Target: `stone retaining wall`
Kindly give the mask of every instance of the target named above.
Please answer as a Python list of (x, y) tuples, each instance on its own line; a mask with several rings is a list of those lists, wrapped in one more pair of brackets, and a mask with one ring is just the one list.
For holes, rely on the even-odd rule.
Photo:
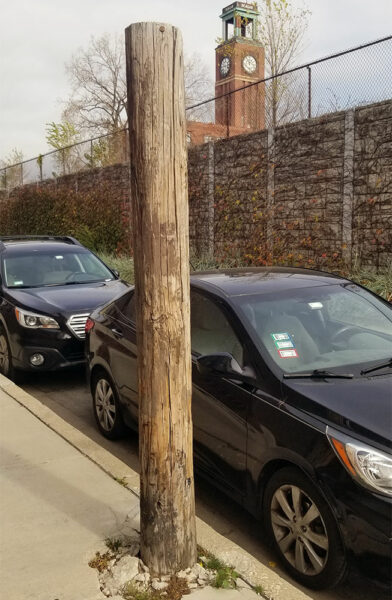
[[(391, 263), (392, 253), (392, 101), (385, 102), (295, 123), (270, 131), (263, 131), (220, 140), (189, 148), (189, 200), (191, 253), (211, 257), (244, 256), (253, 263), (290, 261), (307, 265), (328, 265), (357, 262), (365, 266), (385, 267)], [(129, 206), (129, 166), (120, 164), (104, 168), (98, 168), (30, 185), (47, 188), (67, 187), (80, 192), (110, 185), (113, 195)], [(20, 188), (16, 188), (9, 197), (16, 197)], [(2, 201), (8, 201), (3, 192)]]
[[(215, 254), (247, 256), (252, 262), (279, 261), (316, 265), (359, 262), (365, 266), (388, 266), (392, 258), (392, 100), (382, 103), (290, 124), (273, 132), (264, 131), (214, 142), (213, 152), (208, 153), (209, 144), (190, 150), (190, 210), (192, 223), (203, 223), (196, 236), (195, 227), (191, 231), (191, 240), (196, 248), (208, 248), (206, 232), (211, 230), (204, 221), (207, 213), (213, 221)], [(212, 200), (206, 189), (206, 172), (213, 173), (214, 200), (214, 214), (208, 213), (208, 206)], [(199, 168), (203, 176), (192, 176)]]

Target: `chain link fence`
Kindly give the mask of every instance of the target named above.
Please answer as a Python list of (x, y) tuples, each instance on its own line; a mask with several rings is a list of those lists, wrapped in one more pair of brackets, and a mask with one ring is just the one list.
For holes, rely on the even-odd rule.
[(0, 168), (0, 189), (10, 190), (21, 185), (38, 182), (48, 179), (67, 175), (95, 167), (104, 167), (115, 164), (125, 162), (129, 159), (128, 143), (128, 130), (124, 129), (112, 134), (100, 136), (44, 154), (32, 159), (13, 165)]
[[(187, 107), (188, 143), (201, 143), (215, 139), (282, 126), (296, 121), (377, 102), (392, 98), (392, 35), (382, 39), (314, 61), (272, 77), (268, 77), (239, 89)], [(113, 134), (101, 136), (60, 149), (14, 165), (4, 165), (0, 170), (0, 190), (10, 190), (20, 185), (42, 181), (95, 167), (103, 167), (129, 160), (128, 131), (124, 129)]]

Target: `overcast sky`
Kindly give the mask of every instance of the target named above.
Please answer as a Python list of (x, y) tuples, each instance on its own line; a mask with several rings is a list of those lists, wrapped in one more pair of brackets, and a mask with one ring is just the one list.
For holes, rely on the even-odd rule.
[[(91, 35), (98, 36), (106, 32), (121, 32), (134, 21), (156, 21), (174, 24), (182, 30), (186, 53), (198, 52), (209, 68), (213, 78), (215, 40), (221, 33), (221, 23), (219, 16), (223, 7), (229, 4), (229, 0), (17, 0), (0, 0), (0, 158), (4, 158), (14, 147), (22, 151), (25, 159), (48, 151), (45, 136), (45, 123), (61, 119), (61, 100), (67, 97), (69, 90), (64, 64), (80, 46), (87, 46)], [(305, 42), (305, 49), (300, 62), (316, 58), (388, 35), (392, 28), (392, 0), (309, 0), (305, 3), (312, 12)], [(291, 0), (294, 5), (304, 5), (300, 0)]]

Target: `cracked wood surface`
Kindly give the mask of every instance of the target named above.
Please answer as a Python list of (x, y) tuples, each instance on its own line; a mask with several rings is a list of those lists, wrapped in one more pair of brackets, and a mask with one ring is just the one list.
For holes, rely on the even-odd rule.
[(153, 23), (135, 23), (126, 29), (126, 45), (131, 166), (131, 188), (134, 240), (138, 358), (140, 455), (141, 475), (141, 555), (153, 574), (167, 574), (192, 565), (196, 559), (192, 446), (190, 320), (189, 274), (188, 187), (182, 41), (179, 31), (170, 25)]

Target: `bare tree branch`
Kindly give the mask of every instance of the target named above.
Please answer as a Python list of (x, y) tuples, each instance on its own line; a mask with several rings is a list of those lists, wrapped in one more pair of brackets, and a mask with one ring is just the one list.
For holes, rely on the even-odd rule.
[[(271, 77), (283, 72), (291, 67), (301, 52), (304, 34), (308, 25), (308, 18), (311, 12), (305, 8), (293, 8), (288, 0), (263, 0), (259, 3), (260, 17), (258, 30), (259, 38), (265, 48), (265, 56), (266, 76)], [(306, 97), (300, 89), (297, 74), (290, 75), (276, 78), (266, 84), (266, 121), (268, 126), (275, 127), (281, 124), (293, 121), (304, 116)]]
[[(71, 95), (65, 103), (62, 117), (63, 121), (73, 123), (80, 132), (86, 131), (90, 134), (112, 133), (127, 126), (128, 121), (127, 112), (125, 63), (125, 51), (122, 36), (105, 34), (97, 38), (92, 37), (87, 48), (80, 48), (66, 66), (72, 89)], [(198, 54), (192, 54), (185, 62), (184, 74), (185, 82), (186, 106), (191, 105), (213, 97), (213, 85), (206, 68)], [(187, 119), (211, 120), (213, 105), (207, 105), (199, 109), (187, 112)]]

